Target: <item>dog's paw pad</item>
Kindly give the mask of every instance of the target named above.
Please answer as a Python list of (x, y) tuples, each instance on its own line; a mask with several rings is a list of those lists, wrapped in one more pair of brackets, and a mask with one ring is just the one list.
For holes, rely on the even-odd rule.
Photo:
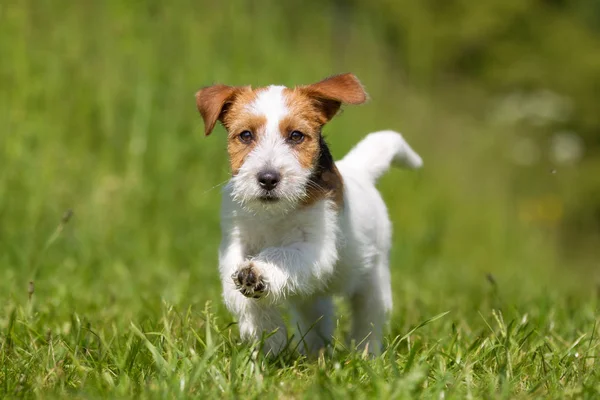
[(258, 299), (264, 295), (267, 289), (267, 286), (265, 281), (258, 271), (254, 267), (252, 263), (251, 263), (235, 272), (232, 277), (237, 289), (246, 297)]

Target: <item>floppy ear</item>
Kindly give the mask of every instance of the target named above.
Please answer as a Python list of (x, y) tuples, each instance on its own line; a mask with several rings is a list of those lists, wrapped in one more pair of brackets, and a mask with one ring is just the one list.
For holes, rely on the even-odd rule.
[(350, 73), (330, 77), (311, 85), (301, 87), (301, 90), (316, 101), (318, 107), (322, 110), (327, 121), (334, 117), (340, 108), (342, 104), (352, 104), (356, 105), (364, 103), (368, 97), (362, 85), (356, 76)]
[(207, 87), (200, 90), (196, 93), (196, 97), (197, 107), (203, 119), (205, 128), (205, 135), (207, 136), (212, 132), (218, 120), (222, 121), (222, 118), (228, 106), (239, 88), (235, 87), (217, 84), (212, 86)]

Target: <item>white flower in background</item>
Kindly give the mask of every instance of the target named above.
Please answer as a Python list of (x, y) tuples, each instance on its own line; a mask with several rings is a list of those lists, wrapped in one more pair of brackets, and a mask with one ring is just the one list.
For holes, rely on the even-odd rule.
[(535, 126), (544, 126), (552, 123), (566, 121), (572, 113), (572, 103), (570, 99), (548, 90), (541, 90), (532, 93), (514, 92), (507, 95), (499, 99), (494, 105), (491, 111), (490, 118), (493, 123), (498, 124), (507, 124), (528, 123)]
[(582, 158), (584, 151), (584, 143), (580, 136), (572, 132), (559, 132), (552, 136), (551, 140), (550, 155), (553, 162), (557, 164), (573, 164), (577, 162)]
[(516, 140), (511, 150), (511, 156), (514, 163), (518, 165), (525, 166), (530, 166), (535, 164), (540, 161), (541, 155), (541, 151), (537, 143), (533, 139), (526, 137), (521, 137)]

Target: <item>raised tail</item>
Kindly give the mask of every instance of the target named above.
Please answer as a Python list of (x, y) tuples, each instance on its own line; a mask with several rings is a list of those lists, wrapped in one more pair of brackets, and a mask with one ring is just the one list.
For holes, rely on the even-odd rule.
[(390, 130), (373, 132), (368, 135), (351, 150), (341, 161), (345, 166), (365, 173), (374, 182), (388, 170), (391, 165), (412, 169), (420, 168), (423, 164), (421, 157), (414, 151), (404, 139), (401, 134)]

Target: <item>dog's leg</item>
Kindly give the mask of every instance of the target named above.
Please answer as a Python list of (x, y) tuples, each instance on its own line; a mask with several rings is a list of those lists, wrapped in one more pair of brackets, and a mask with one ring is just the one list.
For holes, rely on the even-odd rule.
[[(266, 328), (271, 329), (277, 325), (280, 332), (285, 332), (279, 317), (274, 317), (275, 307), (291, 295), (310, 296), (317, 291), (321, 290), (333, 273), (334, 266), (337, 259), (337, 253), (334, 242), (317, 243), (303, 242), (288, 246), (266, 248), (255, 257), (238, 265), (229, 279), (231, 285), (245, 300), (262, 307), (271, 307), (268, 312), (261, 308), (249, 307), (251, 318), (250, 327), (257, 325), (253, 321), (260, 316), (262, 323), (269, 324)], [(328, 308), (327, 301), (323, 301), (317, 309), (310, 312), (308, 307), (305, 311), (306, 319), (311, 319), (314, 315), (314, 320), (309, 322), (309, 327), (321, 315), (316, 315)], [(327, 325), (325, 323), (322, 331), (330, 337)], [(276, 337), (272, 340), (280, 343), (282, 338)], [(332, 311), (326, 316), (329, 323)], [(241, 315), (248, 314), (248, 311), (243, 311)], [(257, 317), (252, 316), (257, 312)]]
[(299, 341), (299, 348), (302, 353), (309, 355), (317, 355), (320, 349), (324, 348), (331, 340), (334, 330), (334, 309), (332, 297), (314, 297), (316, 298), (298, 301), (293, 304), (294, 327), (297, 332), (296, 340)]
[(274, 303), (279, 303), (290, 295), (310, 296), (326, 287), (327, 281), (332, 276), (337, 258), (337, 251), (334, 239), (318, 243), (308, 242), (301, 242), (286, 246), (265, 248), (249, 263), (257, 275), (263, 277), (266, 287), (265, 300)]
[(232, 284), (230, 278), (222, 282), (225, 289), (223, 294), (226, 306), (237, 319), (239, 324), (240, 336), (244, 341), (253, 342), (257, 342), (264, 338), (264, 352), (271, 355), (276, 355), (287, 346), (287, 332), (283, 321), (280, 312), (275, 305), (268, 304), (264, 301), (246, 297)]
[[(256, 343), (264, 338), (263, 351), (268, 355), (275, 356), (287, 346), (287, 335), (286, 328), (279, 311), (275, 306), (260, 303), (260, 301), (244, 298), (237, 300), (243, 304), (239, 304), (244, 312), (237, 314), (241, 338), (245, 341)], [(241, 297), (239, 292), (232, 295)]]
[(226, 306), (238, 321), (241, 339), (254, 343), (264, 338), (264, 350), (266, 354), (277, 355), (287, 344), (287, 333), (279, 311), (276, 306), (264, 300), (258, 299), (267, 290), (267, 286), (260, 272), (249, 267), (248, 263), (245, 259), (244, 251), (238, 236), (235, 231), (225, 233), (219, 254), (219, 266), (223, 289), (223, 297)]
[(381, 352), (383, 329), (388, 315), (392, 307), (392, 300), (390, 276), (387, 257), (381, 256), (374, 268), (369, 271), (362, 286), (351, 298), (351, 304), (353, 317), (351, 338), (354, 340), (359, 350), (367, 350), (369, 354), (377, 355)]

